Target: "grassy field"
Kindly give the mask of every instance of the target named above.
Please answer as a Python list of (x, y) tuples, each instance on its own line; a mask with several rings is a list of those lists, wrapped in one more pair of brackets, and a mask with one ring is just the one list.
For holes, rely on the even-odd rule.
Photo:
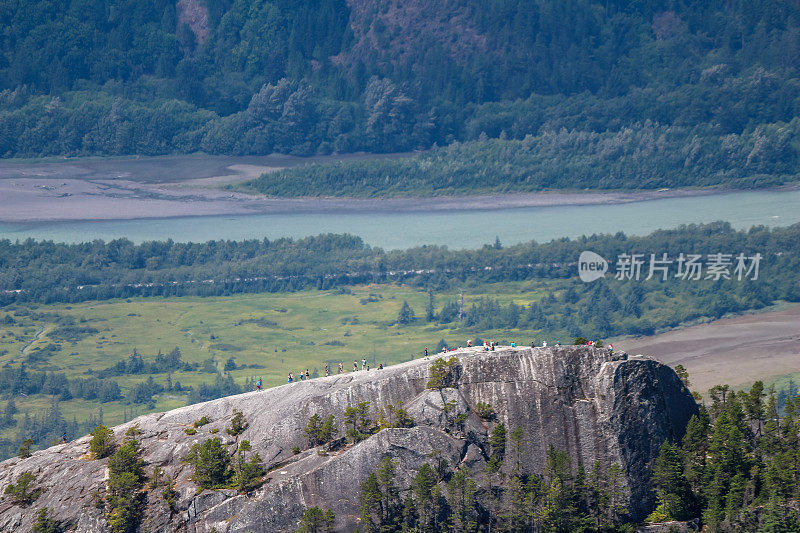
[[(288, 373), (306, 370), (323, 374), (327, 362), (333, 371), (340, 360), (350, 370), (354, 360), (368, 359), (372, 365), (397, 363), (420, 355), (426, 347), (433, 352), (441, 338), (451, 345), (462, 345), (476, 336), (501, 342), (564, 341), (529, 330), (470, 331), (424, 321), (427, 292), (400, 285), (359, 286), (344, 292), (314, 290), (282, 294), (251, 294), (222, 297), (143, 298), (68, 305), (37, 305), (13, 307), (4, 311), (16, 321), (14, 325), (0, 324), (0, 365), (17, 364), (45, 348), (45, 354), (37, 364), (26, 363), (30, 369), (64, 371), (69, 378), (87, 377), (90, 371), (103, 369), (129, 357), (134, 347), (148, 363), (160, 349), (164, 354), (179, 346), (184, 361), (200, 363), (212, 357), (220, 372), (229, 357), (234, 357), (237, 366), (248, 366), (230, 373), (240, 385), (248, 378), (262, 378), (266, 387), (283, 383)], [(549, 291), (558, 291), (553, 283), (537, 281), (494, 284), (464, 291), (465, 308), (476, 299), (487, 295), (505, 304), (514, 301), (522, 305), (539, 300)], [(114, 424), (148, 409), (118, 401), (102, 404), (105, 423)], [(100, 402), (75, 399), (59, 404), (66, 418), (84, 419), (101, 408)], [(20, 411), (33, 413), (50, 407), (53, 397), (37, 395), (15, 400)], [(214, 381), (214, 374), (196, 371), (172, 373), (171, 380), (185, 386)], [(98, 330), (79, 339), (59, 340), (58, 329), (63, 322), (74, 322), (74, 326)], [(158, 394), (155, 410), (170, 409), (187, 403), (186, 394)], [(403, 301), (408, 301), (418, 318), (412, 325), (395, 325)], [(114, 378), (126, 393), (133, 385), (146, 379), (147, 375), (125, 375)], [(438, 293), (437, 306), (458, 298), (458, 293)], [(155, 380), (164, 385), (167, 374), (155, 374)]]

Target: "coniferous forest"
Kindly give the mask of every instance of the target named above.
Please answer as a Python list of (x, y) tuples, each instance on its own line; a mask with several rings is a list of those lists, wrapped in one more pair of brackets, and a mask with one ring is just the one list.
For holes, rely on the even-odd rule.
[[(1, 1), (0, 6), (0, 156), (159, 154), (203, 151), (220, 154), (387, 152), (471, 142), (423, 160), (356, 169), (389, 176), (433, 165), (437, 169), (429, 179), (409, 178), (388, 188), (388, 193), (450, 192), (454, 190), (534, 190), (551, 187), (661, 187), (685, 185), (757, 186), (796, 181), (800, 87), (796, 58), (800, 50), (800, 7), (794, 2), (716, 0), (709, 2), (542, 1), (374, 2), (336, 0), (249, 2), (243, 0), (135, 1), (77, 0), (69, 3)], [(289, 188), (266, 181), (256, 187), (272, 194), (331, 194), (319, 173)], [(494, 161), (499, 168), (511, 153), (512, 169), (479, 173), (494, 176), (488, 184), (470, 171), (470, 159)], [(371, 178), (362, 178), (368, 187), (359, 194), (380, 194)], [(336, 181), (347, 178), (347, 169), (333, 171)], [(360, 188), (347, 186), (336, 194), (352, 194)]]

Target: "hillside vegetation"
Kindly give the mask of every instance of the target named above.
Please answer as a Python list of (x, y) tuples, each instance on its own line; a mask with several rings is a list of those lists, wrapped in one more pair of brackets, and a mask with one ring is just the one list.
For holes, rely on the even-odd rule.
[[(69, 3), (1, 1), (0, 11), (0, 156), (147, 154), (202, 151), (229, 154), (371, 152), (399, 151), (490, 138), (522, 141), (460, 146), (447, 155), (437, 151), (430, 158), (483, 157), (501, 167), (505, 151), (531, 153), (513, 157), (510, 170), (494, 174), (489, 184), (465, 162), (463, 172), (436, 167), (430, 182), (393, 184), (399, 169), (367, 169), (366, 194), (377, 194), (382, 184), (370, 174), (382, 175), (393, 194), (461, 189), (521, 190), (571, 186), (646, 187), (703, 184), (765, 185), (796, 178), (800, 87), (796, 58), (800, 50), (800, 7), (794, 2), (681, 2), (666, 7), (660, 2), (518, 0), (409, 2), (345, 0), (247, 2), (243, 0), (131, 1), (78, 0)], [(314, 189), (309, 182), (293, 188), (265, 182), (263, 190), (277, 194), (332, 194), (329, 185)], [(351, 182), (344, 191), (359, 191)]]
[(685, 187), (712, 187), (749, 188), (781, 185), (800, 180), (797, 149), (791, 144), (800, 132), (800, 119), (794, 118), (790, 124), (757, 129), (752, 133), (698, 136), (696, 131), (690, 128), (660, 126), (649, 122), (615, 132), (559, 131), (527, 136), (522, 140), (491, 139), (456, 143), (411, 157), (398, 159), (316, 164), (267, 173), (247, 183), (247, 187), (270, 196), (326, 196), (361, 197), (418, 196), (493, 193), (528, 192), (552, 189), (647, 189)]

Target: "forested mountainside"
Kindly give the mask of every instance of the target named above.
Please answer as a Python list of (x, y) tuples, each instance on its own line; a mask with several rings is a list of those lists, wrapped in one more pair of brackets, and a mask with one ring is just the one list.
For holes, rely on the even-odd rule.
[[(201, 151), (234, 154), (400, 151), (488, 138), (546, 139), (555, 134), (577, 139), (603, 135), (642, 138), (635, 146), (684, 154), (680, 162), (691, 161), (709, 150), (734, 154), (727, 163), (698, 168), (721, 184), (732, 178), (725, 171), (743, 161), (746, 175), (795, 175), (800, 88), (797, 58), (800, 53), (800, 6), (795, 2), (764, 0), (654, 2), (567, 0), (437, 0), (433, 1), (297, 0), (248, 1), (242, 0), (75, 0), (68, 2), (3, 0), (0, 4), (0, 146), (1, 156), (148, 154)], [(677, 165), (674, 160), (641, 163), (639, 177), (658, 164)]]

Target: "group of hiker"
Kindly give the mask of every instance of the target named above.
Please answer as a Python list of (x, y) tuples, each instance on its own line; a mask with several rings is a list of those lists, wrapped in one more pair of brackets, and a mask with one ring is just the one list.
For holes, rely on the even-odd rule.
[[(298, 377), (297, 381), (311, 380), (310, 372), (307, 368), (304, 373), (303, 371), (298, 372)], [(295, 377), (293, 373), (289, 371), (288, 376), (287, 383), (291, 383), (295, 381)]]
[[(302, 381), (312, 379), (308, 369), (303, 372), (301, 371), (298, 375), (298, 380), (292, 372), (288, 372), (287, 383), (292, 383), (296, 381)], [(358, 361), (354, 359), (353, 366), (353, 371), (363, 370), (367, 371), (370, 370), (370, 366), (365, 358), (362, 358), (360, 366)], [(325, 376), (327, 377), (331, 375), (330, 365), (326, 363), (325, 370)], [(338, 362), (338, 373), (341, 374), (344, 372), (344, 366), (342, 362)], [(378, 370), (382, 370), (385, 366), (382, 362), (377, 368)], [(257, 385), (261, 383), (260, 378)]]
[[(294, 373), (288, 372), (287, 383), (292, 383), (296, 381), (303, 381), (312, 379), (308, 368), (304, 371), (299, 372), (296, 378)], [(360, 366), (358, 360), (354, 360), (353, 365), (353, 372), (360, 371), (369, 371), (370, 367), (366, 358), (362, 358)], [(482, 348), (483, 351), (495, 351), (498, 345), (493, 341), (483, 341)], [(452, 352), (464, 348), (461, 346), (454, 348), (450, 348), (443, 346), (440, 353)], [(345, 371), (343, 362), (338, 362), (338, 374), (342, 374)], [(325, 377), (331, 376), (330, 364), (325, 364)], [(262, 381), (260, 377), (255, 384), (256, 390), (262, 390)], [(473, 348), (473, 340), (466, 340), (466, 348)], [(424, 358), (429, 359), (429, 352), (427, 346), (424, 350)], [(596, 341), (588, 341), (586, 345), (593, 346), (598, 344)], [(382, 363), (376, 368), (381, 371), (386, 365)], [(535, 341), (530, 343), (531, 348), (537, 348)], [(516, 342), (511, 342), (509, 347), (516, 348)], [(608, 344), (607, 348), (613, 352), (613, 345)], [(545, 340), (540, 347), (547, 347), (548, 345)], [(561, 342), (556, 342), (553, 346), (561, 346)]]

